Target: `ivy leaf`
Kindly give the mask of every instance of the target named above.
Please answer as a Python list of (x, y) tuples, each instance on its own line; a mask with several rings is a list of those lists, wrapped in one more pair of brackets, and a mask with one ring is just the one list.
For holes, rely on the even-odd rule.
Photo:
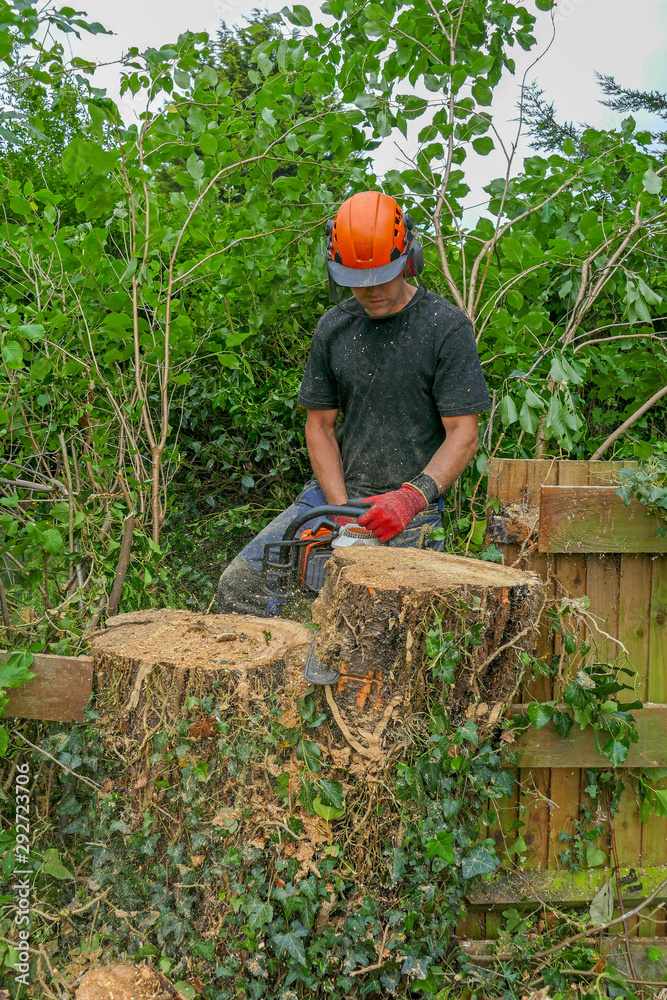
[(308, 770), (314, 773), (319, 773), (320, 769), (320, 765), (321, 749), (317, 743), (303, 739), (297, 744), (296, 751), (297, 760), (304, 763)]
[(464, 879), (471, 879), (479, 875), (492, 873), (499, 866), (500, 862), (498, 858), (491, 851), (487, 846), (481, 844), (476, 846), (468, 857), (464, 858), (461, 867), (461, 873)]
[(527, 714), (534, 728), (538, 730), (546, 726), (551, 719), (553, 714), (553, 708), (548, 705), (544, 705), (537, 702), (531, 702), (527, 708)]
[(42, 871), (60, 880), (73, 879), (74, 877), (64, 866), (61, 861), (58, 850), (54, 848), (49, 848), (44, 853), (44, 861)]
[(493, 778), (494, 790), (509, 798), (513, 794), (515, 779), (514, 772), (508, 768), (503, 768)]
[(324, 805), (331, 806), (338, 810), (344, 809), (344, 797), (341, 785), (337, 782), (328, 781), (323, 779), (319, 782), (320, 794), (321, 799)]
[(313, 800), (313, 808), (316, 814), (328, 822), (341, 817), (345, 814), (345, 808), (337, 808), (324, 804), (320, 796), (316, 796)]
[(628, 753), (628, 747), (617, 740), (610, 738), (605, 744), (602, 749), (603, 754), (608, 758), (614, 767), (618, 766), (624, 762)]
[(468, 721), (461, 727), (460, 732), (466, 740), (474, 745), (478, 745), (479, 739), (477, 726), (472, 721)]
[(253, 931), (259, 929), (273, 920), (273, 909), (270, 903), (267, 902), (259, 904), (256, 902), (250, 908), (248, 924), (249, 930)]
[(306, 929), (296, 922), (287, 933), (278, 933), (273, 935), (271, 939), (276, 948), (276, 953), (279, 957), (285, 953), (288, 954), (302, 965), (306, 965), (306, 959), (304, 945), (301, 939), (308, 935)]
[(430, 837), (427, 841), (427, 853), (428, 857), (438, 857), (449, 864), (453, 864), (455, 860), (454, 850), (453, 849), (454, 833), (451, 832), (439, 831), (435, 837)]
[(429, 964), (429, 959), (418, 959), (408, 955), (405, 959), (400, 972), (411, 979), (418, 980), (424, 980), (428, 978)]
[(607, 863), (607, 857), (603, 851), (591, 844), (586, 848), (586, 860), (588, 867), (599, 867)]
[(560, 737), (566, 738), (569, 734), (574, 722), (573, 718), (567, 712), (555, 712), (553, 718), (554, 726), (557, 733)]

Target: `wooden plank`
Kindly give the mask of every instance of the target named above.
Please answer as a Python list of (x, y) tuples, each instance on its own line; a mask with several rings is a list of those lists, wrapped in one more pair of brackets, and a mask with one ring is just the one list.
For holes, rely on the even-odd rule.
[[(650, 700), (667, 701), (667, 557), (663, 556), (654, 558), (651, 563), (651, 592), (649, 626), (649, 648), (647, 693)], [(642, 830), (642, 860), (644, 864), (667, 864), (667, 819), (658, 817), (653, 814), (649, 817)]]
[(473, 940), (480, 940), (484, 938), (486, 934), (486, 914), (483, 912), (472, 912), (468, 911), (464, 917), (460, 918), (457, 927), (457, 936), (464, 939)]
[[(551, 871), (513, 871), (499, 868), (492, 881), (479, 886), (466, 897), (470, 906), (538, 906), (542, 900), (566, 906), (580, 906), (590, 902), (612, 872), (611, 868), (604, 867), (573, 872), (567, 870)], [(623, 888), (623, 903), (635, 905), (641, 900), (646, 898), (667, 879), (667, 869), (663, 866), (635, 867), (636, 880)], [(667, 885), (655, 896), (658, 902), (667, 900)], [(619, 869), (621, 880), (630, 873), (631, 867), (621, 865)]]
[(627, 461), (602, 461), (588, 462), (589, 478), (589, 484), (592, 486), (612, 486), (617, 487), (621, 481), (620, 473), (623, 468), (638, 468), (638, 462), (634, 460)]
[[(531, 728), (510, 747), (518, 756), (518, 765), (522, 768), (572, 768), (578, 766), (582, 768), (610, 768), (609, 760), (595, 746), (595, 734), (590, 726), (583, 731), (575, 723), (566, 739), (557, 735), (553, 723), (549, 723), (539, 731)], [(631, 745), (625, 762), (619, 766), (623, 768), (650, 768), (667, 766), (667, 705), (654, 705), (647, 703), (643, 708), (632, 712), (636, 720), (639, 742)], [(524, 710), (526, 706), (512, 706), (513, 713)]]
[[(35, 654), (31, 670), (36, 676), (21, 686), (7, 690), (8, 702), (4, 715), (15, 717), (66, 722), (76, 721), (82, 724), (85, 720), (83, 712), (92, 691), (93, 671), (93, 658), (88, 656), (72, 657)], [(7, 662), (8, 653), (0, 651), (0, 661)]]
[[(521, 460), (499, 460), (495, 473), (494, 482), (489, 476), (489, 483), (487, 495), (489, 499), (497, 498), (502, 505), (519, 503), (523, 504), (525, 500), (526, 488), (526, 481), (528, 462)], [(506, 565), (511, 565), (517, 557), (519, 552), (519, 544), (502, 545), (503, 560)], [(491, 492), (492, 484), (495, 492)]]
[(651, 568), (650, 628), (649, 643), (649, 664), (648, 695), (651, 700), (667, 701), (667, 558), (653, 558)]
[(649, 555), (635, 554), (626, 554), (621, 557), (619, 605), (619, 632), (618, 637), (628, 651), (627, 658), (622, 652), (619, 662), (620, 666), (626, 664), (636, 671), (635, 682), (631, 682), (627, 675), (621, 675), (626, 683), (634, 683), (634, 691), (619, 693), (619, 701), (643, 700), (663, 701), (662, 697), (648, 698), (648, 676), (652, 561)]
[[(553, 768), (551, 773), (550, 808), (550, 838), (548, 867), (552, 869), (560, 867), (559, 855), (566, 847), (566, 843), (558, 839), (560, 834), (573, 836), (580, 809), (580, 792), (582, 772), (577, 759), (574, 766)], [(586, 562), (584, 556), (573, 554), (562, 554), (555, 557), (555, 572), (557, 580), (556, 595), (578, 597), (586, 593)], [(588, 462), (563, 461), (558, 463), (558, 485), (588, 485)], [(573, 616), (564, 616), (563, 626), (574, 634), (579, 628), (578, 637), (582, 642), (585, 637), (585, 626), (579, 626)], [(576, 674), (580, 664), (580, 656), (569, 657), (569, 675), (564, 665), (562, 684), (566, 683), (570, 675)], [(560, 637), (556, 636), (554, 651), (557, 656), (563, 652)]]
[[(631, 939), (631, 949), (635, 970), (639, 979), (652, 983), (664, 983), (667, 970), (667, 940), (663, 937), (642, 937)], [(510, 952), (499, 952), (496, 940), (461, 940), (459, 944), (471, 963), (483, 967), (488, 967), (499, 961), (511, 961), (515, 956)], [(615, 937), (603, 937), (588, 940), (582, 943), (597, 948), (608, 964), (613, 965), (624, 977), (629, 975), (627, 956), (624, 942)], [(659, 951), (662, 957), (656, 962), (649, 958), (649, 948)]]
[[(587, 577), (586, 592), (590, 602), (589, 613), (593, 620), (588, 630), (588, 640), (592, 643), (595, 658), (604, 663), (612, 663), (622, 650), (613, 640), (618, 634), (618, 619), (620, 584), (620, 557), (612, 555), (597, 555), (589, 554), (586, 560)], [(603, 633), (613, 638), (608, 640)]]
[(660, 522), (656, 516), (648, 513), (644, 505), (634, 499), (628, 507), (617, 495), (613, 486), (544, 486), (541, 491), (538, 547), (540, 552), (617, 553), (667, 553), (667, 538), (660, 538), (657, 533)]
[[(526, 807), (525, 819), (521, 834), (527, 845), (526, 869), (546, 869), (548, 865), (550, 838), (550, 795), (551, 773), (548, 767), (531, 767), (530, 770), (520, 769), (521, 797)], [(530, 507), (536, 506), (539, 500), (541, 489), (546, 485), (557, 483), (558, 465), (554, 459), (530, 461), (527, 469), (525, 502)], [(539, 675), (523, 685), (523, 701), (549, 701), (552, 696), (552, 680), (550, 676)], [(534, 572), (544, 579), (549, 581), (552, 557), (535, 552), (525, 555), (519, 567)], [(535, 651), (537, 659), (549, 662), (553, 655), (553, 636), (547, 623), (542, 621)], [(547, 593), (555, 594), (555, 584), (552, 580), (547, 586)]]
[[(626, 663), (637, 672), (632, 680), (625, 675), (619, 675), (623, 680), (633, 684), (633, 691), (619, 693), (618, 698), (621, 703), (638, 699), (645, 701), (647, 696), (649, 643), (649, 622), (651, 579), (651, 557), (643, 554), (625, 554), (621, 556), (618, 637), (627, 649), (627, 657), (622, 653), (618, 659), (619, 665)], [(642, 826), (634, 781), (630, 775), (626, 775), (622, 778), (624, 786), (617, 813), (613, 818), (617, 851), (620, 864), (637, 864), (641, 858)], [(638, 932), (638, 921), (635, 917), (629, 932), (636, 936)]]

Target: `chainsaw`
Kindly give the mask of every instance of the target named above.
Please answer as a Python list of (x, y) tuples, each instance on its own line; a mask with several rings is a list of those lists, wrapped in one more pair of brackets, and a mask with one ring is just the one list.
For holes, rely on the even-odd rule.
[[(332, 520), (333, 516), (357, 518), (372, 505), (373, 501), (354, 499), (348, 501), (346, 505), (323, 505), (310, 508), (296, 516), (286, 527), (282, 539), (265, 544), (263, 556), (263, 573), (265, 577), (271, 576), (279, 587), (291, 591), (301, 588), (315, 594), (321, 589), (324, 578), (324, 566), (336, 547), (357, 544), (376, 545), (380, 544), (370, 531), (355, 523), (340, 527)], [(297, 534), (304, 524), (314, 520), (319, 521), (316, 525)]]
[[(381, 544), (370, 531), (353, 522), (340, 527), (331, 518), (337, 516), (357, 518), (375, 502), (352, 498), (346, 505), (323, 505), (309, 509), (298, 515), (287, 525), (282, 539), (265, 544), (263, 556), (263, 573), (266, 578), (271, 577), (273, 584), (284, 590), (292, 592), (300, 589), (312, 594), (319, 592), (323, 584), (325, 567), (335, 548), (359, 544), (376, 545)], [(322, 685), (335, 683), (341, 677), (338, 672), (322, 665), (315, 651), (314, 638), (304, 664), (304, 676), (310, 683)], [(315, 519), (317, 523), (312, 527), (297, 534), (304, 524)]]

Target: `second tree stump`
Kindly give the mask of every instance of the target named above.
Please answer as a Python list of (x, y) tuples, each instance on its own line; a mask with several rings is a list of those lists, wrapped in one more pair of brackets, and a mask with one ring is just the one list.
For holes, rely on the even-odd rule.
[(489, 719), (513, 698), (525, 670), (518, 653), (534, 647), (545, 585), (537, 575), (480, 560), (406, 548), (352, 546), (338, 549), (328, 563), (325, 582), (313, 607), (313, 617), (321, 626), (315, 648), (322, 663), (340, 670), (341, 678), (327, 695), (330, 706), (352, 733), (360, 733), (371, 754), (378, 753), (380, 738), (392, 715), (402, 718), (419, 711), (426, 684), (427, 666), (425, 653), (429, 630), (436, 631), (432, 643), (461, 654), (452, 683), (445, 685), (444, 701), (448, 716), (456, 723), (473, 704), (482, 725), (487, 705)]

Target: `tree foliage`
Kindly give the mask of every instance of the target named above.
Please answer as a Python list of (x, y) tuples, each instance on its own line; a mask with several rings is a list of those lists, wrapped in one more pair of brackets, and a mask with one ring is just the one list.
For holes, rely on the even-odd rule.
[[(0, 419), (4, 421), (8, 584), (26, 580), (43, 629), (25, 628), (35, 642), (68, 642), (110, 586), (120, 523), (131, 508), (139, 514), (137, 544), (147, 553), (143, 576), (127, 592), (125, 607), (152, 601), (155, 566), (175, 481), (208, 490), (212, 507), (292, 488), (306, 472), (296, 394), (311, 332), (327, 300), (321, 249), (323, 224), (346, 194), (380, 184), (413, 211), (426, 245), (426, 281), (471, 316), (494, 404), (484, 423), (476, 474), (483, 473), (489, 454), (589, 457), (607, 445), (610, 432), (667, 384), (667, 358), (662, 322), (665, 311), (665, 167), (651, 137), (627, 117), (617, 129), (559, 136), (559, 146), (516, 163), (517, 136), (509, 141), (493, 114), (494, 91), (504, 74), (515, 72), (513, 49), (531, 49), (536, 15), (522, 5), (483, 0), (356, 5), (352, 0), (330, 0), (322, 6), (329, 23), (315, 23), (307, 7), (286, 8), (283, 22), (261, 15), (236, 32), (223, 25), (216, 39), (192, 31), (160, 49), (129, 51), (120, 89), (146, 107), (136, 124), (127, 124), (110, 98), (89, 86), (84, 68), (43, 54), (39, 46), (21, 70), (36, 88), (22, 117), (54, 130), (55, 144), (49, 159), (25, 132), (8, 139), (2, 196), (7, 222), (0, 240), (2, 351), (6, 389)], [(466, 214), (470, 154), (486, 155), (495, 147), (506, 156), (506, 173), (486, 186), (486, 208), (471, 225)], [(648, 409), (614, 445), (618, 454), (645, 458), (664, 423), (664, 399)], [(369, 154), (394, 131), (419, 137), (410, 161), (375, 179)], [(60, 629), (50, 611), (64, 604), (68, 625)], [(524, 92), (524, 109), (530, 123), (530, 92)], [(58, 551), (44, 548), (58, 534)], [(107, 558), (98, 554), (108, 536)]]

